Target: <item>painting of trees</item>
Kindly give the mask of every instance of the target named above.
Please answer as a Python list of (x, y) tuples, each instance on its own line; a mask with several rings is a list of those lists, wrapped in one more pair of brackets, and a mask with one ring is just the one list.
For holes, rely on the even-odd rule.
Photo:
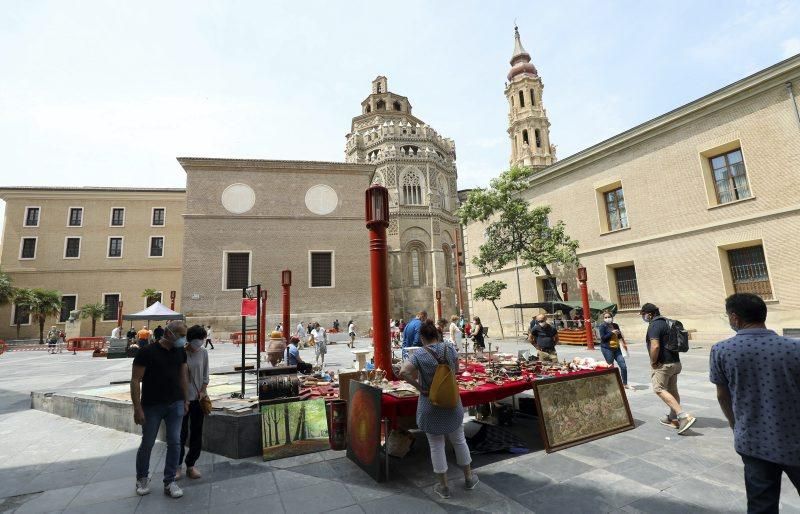
[(290, 401), (261, 406), (262, 420), (262, 443), (265, 460), (269, 460), (323, 450), (329, 448), (327, 420), (324, 400), (319, 399), (303, 401)]

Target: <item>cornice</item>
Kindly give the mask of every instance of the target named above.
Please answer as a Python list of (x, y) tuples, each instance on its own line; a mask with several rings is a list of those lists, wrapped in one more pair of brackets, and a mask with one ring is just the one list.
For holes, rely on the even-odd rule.
[(372, 173), (375, 167), (371, 164), (338, 162), (281, 160), (239, 159), (184, 157), (177, 157), (178, 161), (185, 170), (194, 169), (221, 169), (225, 171), (234, 171), (238, 169), (245, 169), (249, 171), (259, 171), (286, 170), (315, 172), (320, 171), (337, 171), (347, 173)]
[(186, 189), (167, 189), (115, 188), (85, 188), (75, 187), (53, 188), (48, 187), (42, 188), (30, 186), (22, 186), (20, 187), (12, 187), (0, 188), (0, 199), (7, 200), (28, 198), (45, 199), (71, 199), (86, 198), (97, 199), (104, 198), (116, 200), (156, 200), (177, 201), (184, 200), (186, 195)]

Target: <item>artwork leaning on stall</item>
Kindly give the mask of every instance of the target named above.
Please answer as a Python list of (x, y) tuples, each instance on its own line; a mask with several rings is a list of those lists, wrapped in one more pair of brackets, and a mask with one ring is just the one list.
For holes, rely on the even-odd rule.
[(352, 379), (349, 386), (348, 413), (347, 425), (348, 429), (347, 442), (347, 457), (369, 474), (375, 481), (380, 482), (387, 478), (383, 474), (381, 440), (381, 419), (382, 413), (381, 404), (382, 390), (359, 382)]
[(634, 423), (620, 377), (616, 368), (585, 374), (579, 374), (543, 380), (534, 381), (534, 394), (539, 415), (540, 432), (547, 452), (552, 452), (635, 428)]
[(329, 448), (328, 429), (325, 401), (321, 398), (312, 400), (271, 402), (261, 406), (261, 424), (263, 456), (264, 460), (272, 460), (325, 450)]

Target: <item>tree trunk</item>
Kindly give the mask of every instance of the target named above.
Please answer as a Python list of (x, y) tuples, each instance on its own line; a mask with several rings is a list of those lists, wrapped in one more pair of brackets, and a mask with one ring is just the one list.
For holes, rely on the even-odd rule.
[(500, 330), (502, 340), (503, 338), (504, 340), (504, 331), (502, 325), (501, 318), (499, 313), (499, 309), (496, 305), (495, 300), (492, 300), (492, 303), (496, 311), (498, 321), (498, 325)]
[(555, 292), (556, 298), (560, 301), (564, 301), (558, 288), (558, 285), (556, 279), (552, 274), (546, 265), (541, 267), (545, 274), (546, 278), (551, 284), (552, 288)]
[(92, 337), (95, 337), (96, 331), (96, 324), (97, 320), (96, 318), (92, 318), (92, 333), (91, 331)]
[(285, 444), (290, 445), (292, 441), (291, 438), (290, 424), (289, 413), (288, 403), (284, 403), (284, 416), (285, 438)]
[(304, 404), (298, 413), (297, 424), (296, 426), (294, 440), (296, 441), (302, 439), (302, 428), (304, 419), (305, 409)]
[(278, 420), (277, 410), (273, 410), (273, 421), (275, 437), (275, 445), (281, 444), (280, 443), (278, 428), (278, 424), (279, 418)]
[(19, 339), (20, 337), (21, 323), (19, 319), (17, 319), (16, 322), (16, 338)]
[(39, 327), (39, 344), (44, 344), (44, 337), (43, 333), (45, 321), (44, 317), (39, 317), (38, 321)]

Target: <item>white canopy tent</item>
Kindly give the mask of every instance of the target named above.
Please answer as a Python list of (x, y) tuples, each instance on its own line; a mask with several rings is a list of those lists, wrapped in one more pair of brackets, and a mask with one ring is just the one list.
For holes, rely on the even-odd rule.
[(161, 303), (157, 301), (142, 311), (132, 314), (123, 315), (123, 320), (169, 320), (184, 319), (184, 315), (168, 308)]

